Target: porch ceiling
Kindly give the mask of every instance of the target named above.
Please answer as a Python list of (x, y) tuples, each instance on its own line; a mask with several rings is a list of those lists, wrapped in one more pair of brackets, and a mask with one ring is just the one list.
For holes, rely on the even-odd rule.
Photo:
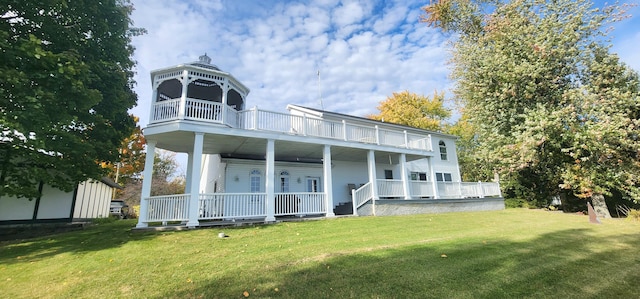
[[(203, 153), (208, 154), (229, 154), (235, 156), (246, 156), (265, 157), (266, 149), (267, 140), (263, 138), (257, 138), (241, 136), (209, 134), (204, 134), (204, 140)], [(289, 141), (285, 140), (275, 140), (275, 152), (276, 160), (294, 160), (322, 159), (323, 155), (323, 145), (321, 144)], [(193, 151), (194, 134), (181, 131), (174, 131), (154, 135), (154, 139), (157, 140), (157, 147), (163, 149), (175, 152), (189, 153)], [(359, 162), (366, 161), (367, 157), (367, 149), (339, 146), (333, 145), (331, 148), (332, 160), (341, 161), (355, 161)], [(375, 157), (377, 162), (387, 162), (391, 159), (392, 164), (398, 163), (398, 154), (381, 150), (375, 150)], [(425, 156), (412, 155), (407, 155), (407, 161), (423, 158)]]

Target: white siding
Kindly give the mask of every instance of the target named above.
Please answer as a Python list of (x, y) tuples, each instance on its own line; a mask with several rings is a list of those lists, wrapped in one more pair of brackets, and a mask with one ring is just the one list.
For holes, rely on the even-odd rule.
[[(203, 155), (203, 162), (202, 173), (200, 183), (200, 189), (199, 189), (201, 193), (212, 193), (219, 192), (219, 190), (223, 188), (224, 184), (224, 172), (226, 164), (221, 161), (220, 155)], [(217, 185), (218, 190), (215, 189)]]
[(113, 194), (113, 189), (102, 182), (90, 180), (91, 181), (84, 182), (78, 185), (78, 189), (75, 208), (73, 216), (74, 219), (84, 219), (93, 218), (108, 217), (109, 215), (110, 202)]
[(43, 186), (42, 195), (38, 209), (37, 220), (47, 219), (58, 219), (69, 218), (73, 201), (73, 191), (67, 192), (45, 185)]
[[(261, 188), (261, 192), (264, 192), (265, 166), (264, 161), (234, 160), (226, 160), (226, 165), (225, 188), (219, 192), (234, 193), (243, 193), (250, 192), (250, 174), (252, 170), (256, 169), (260, 171), (262, 175)], [(289, 174), (289, 192), (306, 192), (306, 177), (320, 177), (322, 181), (322, 164), (316, 164), (293, 163), (281, 162), (275, 162), (275, 168), (274, 183), (276, 187), (275, 192), (280, 192), (280, 172), (286, 170)]]
[(35, 206), (37, 200), (28, 200), (28, 199), (3, 196), (4, 197), (0, 197), (0, 221), (15, 220), (27, 220), (32, 219)]

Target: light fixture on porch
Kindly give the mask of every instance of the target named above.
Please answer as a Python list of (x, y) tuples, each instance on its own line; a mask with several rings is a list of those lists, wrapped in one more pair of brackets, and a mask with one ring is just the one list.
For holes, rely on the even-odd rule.
[(239, 179), (238, 175), (235, 175), (234, 180), (234, 181), (238, 182), (239, 180)]
[(300, 177), (297, 178), (297, 183), (299, 183), (299, 185), (302, 181)]

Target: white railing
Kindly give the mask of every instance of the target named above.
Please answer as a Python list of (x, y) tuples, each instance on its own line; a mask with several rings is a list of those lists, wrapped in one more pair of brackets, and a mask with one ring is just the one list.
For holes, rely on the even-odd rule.
[(357, 125), (347, 125), (346, 129), (347, 135), (347, 141), (355, 141), (365, 143), (378, 144), (377, 135), (377, 131), (375, 127), (369, 127)]
[(352, 191), (352, 197), (354, 204), (354, 211), (357, 211), (357, 207), (358, 208), (363, 205), (369, 200), (373, 198), (372, 189), (372, 184), (369, 182), (357, 189), (353, 190)]
[(199, 209), (199, 219), (203, 220), (222, 219), (255, 218), (266, 217), (266, 193), (214, 193), (212, 194), (200, 194)]
[(188, 220), (188, 210), (190, 194), (179, 194), (175, 195), (156, 196), (146, 199), (148, 203), (147, 216), (147, 222), (185, 221)]
[(479, 198), (497, 196), (501, 196), (500, 188), (498, 183), (492, 182), (437, 182), (439, 197), (444, 198)]
[(222, 103), (197, 99), (187, 98), (186, 102), (185, 115), (185, 119), (189, 119), (203, 121), (209, 121), (218, 123), (222, 123), (222, 115), (223, 107)]
[(382, 198), (385, 197), (403, 197), (406, 195), (404, 194), (403, 181), (401, 180), (377, 180), (378, 190), (378, 196)]
[(301, 215), (324, 214), (326, 213), (326, 206), (325, 195), (324, 193), (306, 192), (300, 192), (296, 193), (277, 193), (275, 197), (275, 216), (292, 215)]
[(345, 121), (330, 121), (322, 119), (269, 111), (253, 108), (248, 110), (236, 111), (230, 107), (224, 107), (223, 103), (189, 98), (186, 101), (183, 114), (180, 110), (180, 99), (172, 99), (154, 103), (150, 123), (180, 119), (186, 119), (218, 123), (223, 124), (223, 113), (225, 113), (224, 122), (227, 126), (243, 129), (276, 132), (305, 136), (310, 136), (356, 142), (432, 151), (431, 135), (421, 135), (408, 133), (403, 130), (397, 130), (376, 126), (366, 126), (354, 124), (350, 124)]
[(157, 102), (153, 104), (152, 109), (151, 117), (151, 121), (162, 121), (178, 119), (179, 115), (180, 100), (178, 97), (177, 99), (173, 99)]
[(433, 184), (432, 182), (424, 181), (411, 181), (410, 183), (411, 193), (412, 197), (416, 198), (427, 197), (432, 197), (434, 196), (433, 191)]

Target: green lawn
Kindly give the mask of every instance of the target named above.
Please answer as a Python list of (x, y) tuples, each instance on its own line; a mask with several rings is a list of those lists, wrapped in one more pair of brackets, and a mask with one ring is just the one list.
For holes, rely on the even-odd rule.
[[(34, 239), (0, 243), (0, 298), (244, 298), (247, 294), (251, 298), (514, 298), (639, 298), (640, 264), (640, 223), (616, 219), (606, 220), (601, 225), (589, 224), (587, 216), (521, 209), (510, 209), (505, 211), (390, 217), (358, 217), (235, 228), (218, 228), (169, 232), (132, 232), (135, 221), (122, 221), (92, 226), (83, 230)], [(216, 237), (222, 230), (230, 237), (223, 239)]]

